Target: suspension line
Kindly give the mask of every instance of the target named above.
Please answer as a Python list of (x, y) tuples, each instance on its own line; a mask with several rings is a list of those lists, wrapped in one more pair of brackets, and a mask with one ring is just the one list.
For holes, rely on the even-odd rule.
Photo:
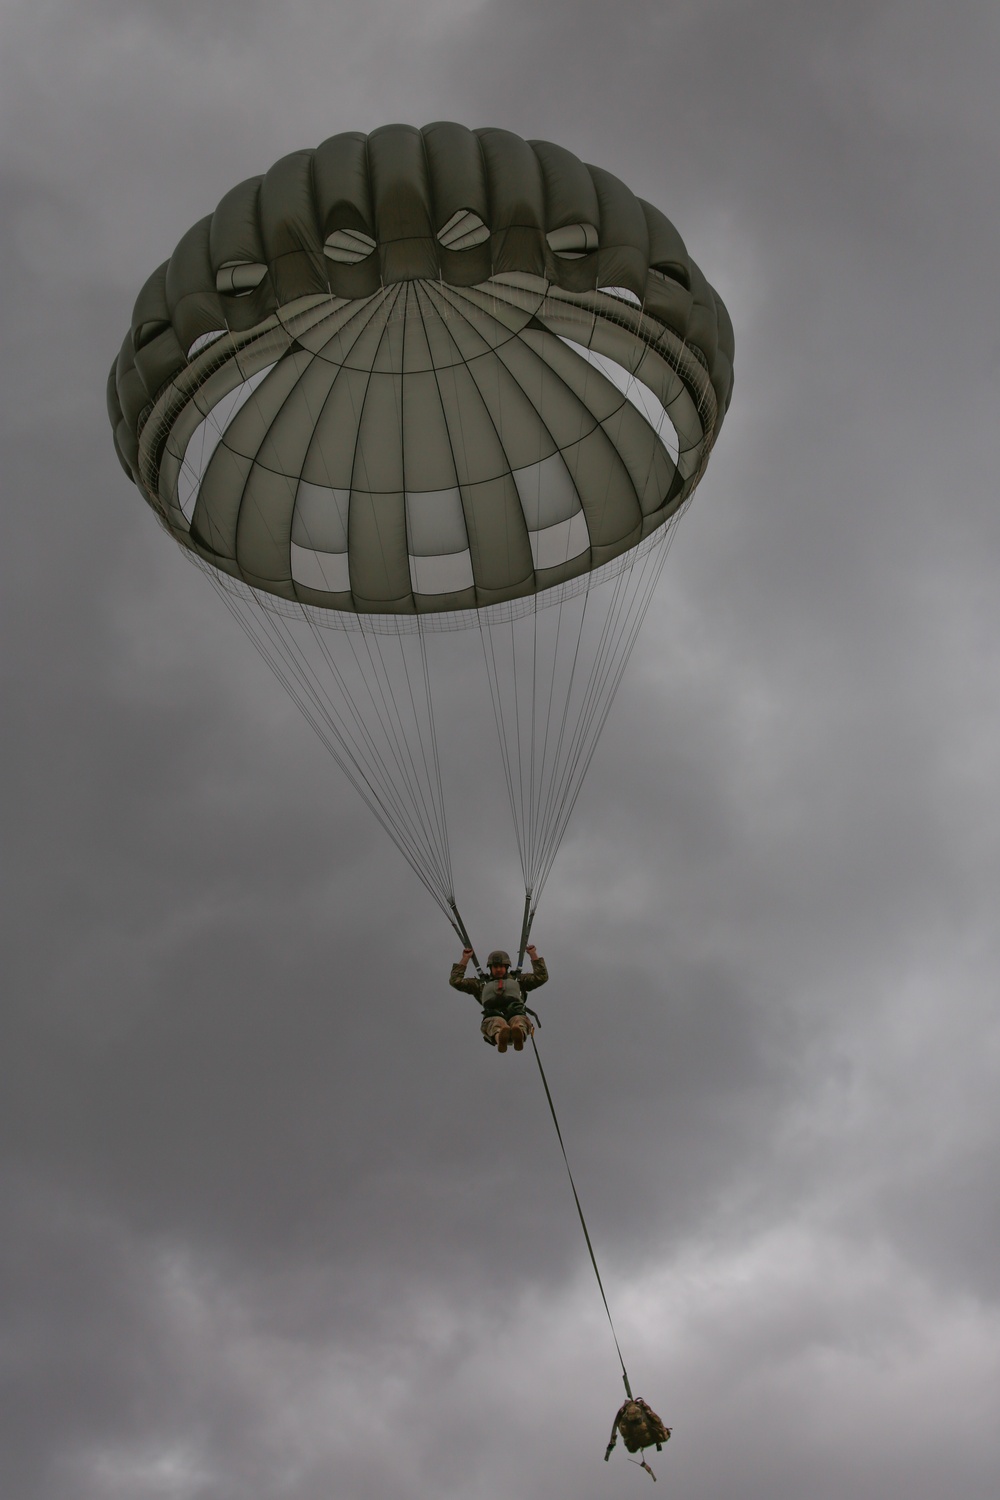
[(590, 1236), (569, 1162), (552, 1097), (535, 1040), (532, 1035), (531, 1042), (544, 1090), (566, 1168), (591, 1263), (593, 1268), (621, 1367), (624, 1386), (628, 1399), (633, 1399), (630, 1383)]

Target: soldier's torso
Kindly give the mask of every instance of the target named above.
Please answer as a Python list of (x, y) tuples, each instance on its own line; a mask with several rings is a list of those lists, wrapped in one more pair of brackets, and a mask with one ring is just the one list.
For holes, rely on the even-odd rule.
[(484, 985), (481, 1000), (484, 1013), (500, 1013), (512, 1004), (523, 1005), (524, 996), (520, 984), (508, 975), (504, 980), (489, 979)]

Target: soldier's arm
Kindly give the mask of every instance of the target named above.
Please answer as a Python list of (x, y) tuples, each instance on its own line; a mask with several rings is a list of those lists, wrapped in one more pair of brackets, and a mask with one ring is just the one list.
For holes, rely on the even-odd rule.
[(545, 960), (540, 956), (533, 945), (526, 950), (531, 962), (531, 973), (522, 977), (520, 982), (523, 990), (532, 990), (547, 982), (549, 977)]
[(465, 978), (465, 962), (458, 961), (452, 967), (449, 979), (451, 987), (471, 995), (479, 1001), (482, 993), (482, 981), (474, 977)]

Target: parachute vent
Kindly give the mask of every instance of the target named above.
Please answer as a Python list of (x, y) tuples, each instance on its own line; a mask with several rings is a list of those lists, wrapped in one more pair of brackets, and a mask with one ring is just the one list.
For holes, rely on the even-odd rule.
[(368, 258), (376, 248), (375, 240), (363, 232), (347, 229), (339, 229), (327, 236), (323, 248), (324, 255), (332, 261), (343, 264), (357, 264)]
[(485, 242), (490, 238), (491, 230), (477, 214), (470, 210), (459, 209), (438, 232), (437, 238), (442, 247), (455, 251), (467, 249)]
[(599, 244), (598, 230), (594, 225), (587, 223), (579, 223), (562, 227), (549, 232), (546, 236), (547, 243), (554, 254), (564, 259), (577, 259), (596, 250)]
[(229, 262), (220, 267), (216, 277), (216, 289), (219, 293), (245, 297), (255, 290), (263, 281), (267, 275), (267, 266), (261, 263), (241, 262)]
[(650, 275), (662, 281), (671, 281), (681, 286), (686, 290), (690, 290), (690, 277), (685, 268), (676, 263), (660, 263), (650, 268)]
[(225, 334), (226, 330), (221, 328), (211, 330), (198, 336), (191, 344), (186, 352), (189, 360), (193, 358), (210, 344), (214, 342)]
[(619, 286), (606, 286), (598, 289), (603, 293), (627, 302), (636, 307), (641, 307), (641, 300), (634, 292), (627, 288)]
[(151, 321), (141, 324), (133, 333), (133, 347), (137, 351), (150, 343), (157, 337), (172, 327), (168, 321)]

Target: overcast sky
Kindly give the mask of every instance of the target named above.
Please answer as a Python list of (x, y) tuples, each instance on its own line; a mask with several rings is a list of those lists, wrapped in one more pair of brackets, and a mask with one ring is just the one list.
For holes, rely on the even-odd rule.
[[(0, 0), (0, 226), (3, 238), (5, 972), (0, 1093), (3, 1163), (0, 1491), (11, 1500), (510, 1500), (593, 1500), (643, 1493), (649, 1478), (603, 1448), (623, 1390), (615, 1354), (531, 1054), (501, 1058), (479, 1042), (475, 1007), (446, 988), (457, 945), (438, 911), (117, 465), (105, 411), (105, 383), (143, 280), (234, 183), (341, 130), (452, 119), (560, 142), (664, 209), (729, 307), (736, 332), (736, 395), (707, 476), (683, 525), (535, 926), (552, 974), (539, 1038), (633, 1385), (676, 1431), (654, 1466), (668, 1493), (686, 1500), (993, 1499), (1000, 1486), (1000, 1028), (999, 1019), (1000, 510), (997, 503), (1000, 13), (990, 0), (658, 0), (320, 4), (315, 0)], [(520, 903), (513, 863), (509, 899), (474, 937), (514, 945)], [(482, 856), (475, 817), (455, 841), (467, 866)]]

